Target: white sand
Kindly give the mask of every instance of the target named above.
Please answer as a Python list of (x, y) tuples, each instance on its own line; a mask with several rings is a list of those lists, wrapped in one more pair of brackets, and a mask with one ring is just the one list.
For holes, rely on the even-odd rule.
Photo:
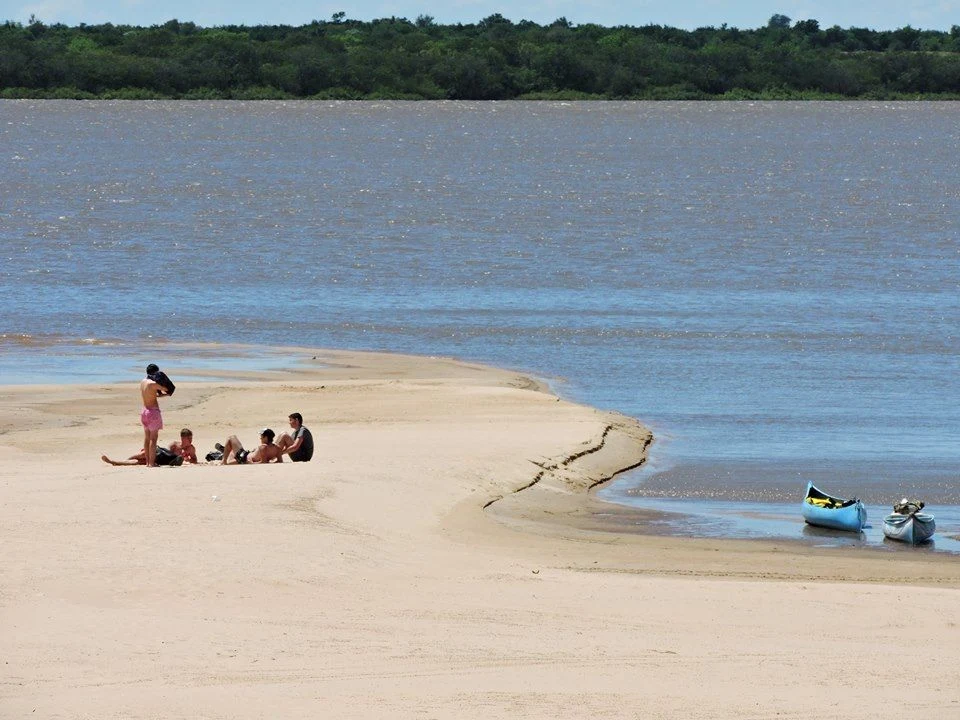
[(636, 514), (595, 501), (584, 489), (643, 459), (649, 434), (634, 420), (561, 401), (517, 374), (444, 360), (323, 351), (314, 370), (246, 377), (243, 382), (179, 383), (175, 397), (162, 400), (168, 444), (183, 424), (192, 427), (201, 455), (232, 432), (251, 445), (263, 425), (285, 431), (287, 414), (300, 411), (318, 448), (312, 463), (241, 467), (115, 468), (100, 462), (101, 453), (124, 458), (142, 444), (135, 381), (124, 385), (0, 388), (0, 647), (3, 663), (0, 718), (877, 718), (888, 713), (960, 718), (960, 563), (954, 557), (852, 550), (817, 550), (785, 543), (690, 540), (634, 534)]

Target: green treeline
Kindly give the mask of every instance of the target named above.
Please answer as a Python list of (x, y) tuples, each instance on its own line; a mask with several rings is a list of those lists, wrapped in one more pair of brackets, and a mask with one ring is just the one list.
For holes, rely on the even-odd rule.
[(923, 31), (907, 27), (893, 31), (832, 27), (823, 30), (815, 19), (796, 22), (776, 14), (765, 27), (753, 30), (708, 27), (690, 31), (655, 25), (611, 28), (590, 24), (574, 26), (563, 18), (545, 27), (528, 21), (513, 23), (497, 13), (475, 24), (438, 25), (429, 17), (353, 21), (338, 13), (329, 21), (300, 26), (230, 26), (206, 28), (175, 20), (149, 28), (108, 24), (75, 27), (7, 22), (0, 26), (0, 97), (9, 98), (388, 99), (676, 99), (939, 98), (960, 99), (960, 26), (948, 32)]

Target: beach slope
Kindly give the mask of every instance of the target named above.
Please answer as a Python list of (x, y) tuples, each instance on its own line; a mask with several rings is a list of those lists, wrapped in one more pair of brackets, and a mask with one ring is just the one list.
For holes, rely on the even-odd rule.
[(312, 463), (233, 467), (129, 468), (106, 466), (99, 456), (124, 457), (142, 443), (135, 381), (124, 385), (0, 387), (0, 621), (3, 656), (0, 717), (60, 718), (798, 718), (874, 718), (894, 705), (939, 718), (960, 714), (960, 635), (955, 617), (960, 571), (952, 558), (909, 561), (876, 553), (828, 552), (784, 544), (687, 540), (651, 534), (642, 514), (597, 502), (589, 489), (644, 461), (652, 437), (637, 420), (564, 401), (522, 374), (437, 358), (313, 351), (296, 371), (179, 382), (175, 397), (163, 400), (165, 444), (184, 426), (192, 428), (201, 455), (234, 432), (250, 447), (263, 426), (285, 431), (287, 414), (301, 411), (317, 445)]

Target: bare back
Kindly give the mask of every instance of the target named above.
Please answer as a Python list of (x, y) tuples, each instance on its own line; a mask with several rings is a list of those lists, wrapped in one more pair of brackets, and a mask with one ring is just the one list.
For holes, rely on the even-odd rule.
[(158, 400), (158, 394), (159, 384), (148, 378), (144, 378), (140, 384), (140, 389), (144, 407), (149, 408), (155, 408), (159, 407)]

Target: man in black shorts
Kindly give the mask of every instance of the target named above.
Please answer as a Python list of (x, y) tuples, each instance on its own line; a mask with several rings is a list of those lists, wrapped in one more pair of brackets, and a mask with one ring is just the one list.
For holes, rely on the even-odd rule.
[(229, 464), (232, 457), (235, 464), (263, 464), (273, 462), (282, 463), (282, 453), (280, 449), (274, 442), (275, 433), (270, 428), (264, 428), (259, 435), (261, 443), (256, 450), (251, 451), (245, 450), (236, 435), (230, 436), (223, 445), (223, 453), (222, 464)]
[(284, 432), (276, 442), (282, 453), (289, 454), (290, 460), (294, 462), (306, 462), (312, 459), (314, 447), (312, 435), (308, 429), (303, 426), (303, 421), (301, 413), (295, 412), (288, 416), (293, 435)]

